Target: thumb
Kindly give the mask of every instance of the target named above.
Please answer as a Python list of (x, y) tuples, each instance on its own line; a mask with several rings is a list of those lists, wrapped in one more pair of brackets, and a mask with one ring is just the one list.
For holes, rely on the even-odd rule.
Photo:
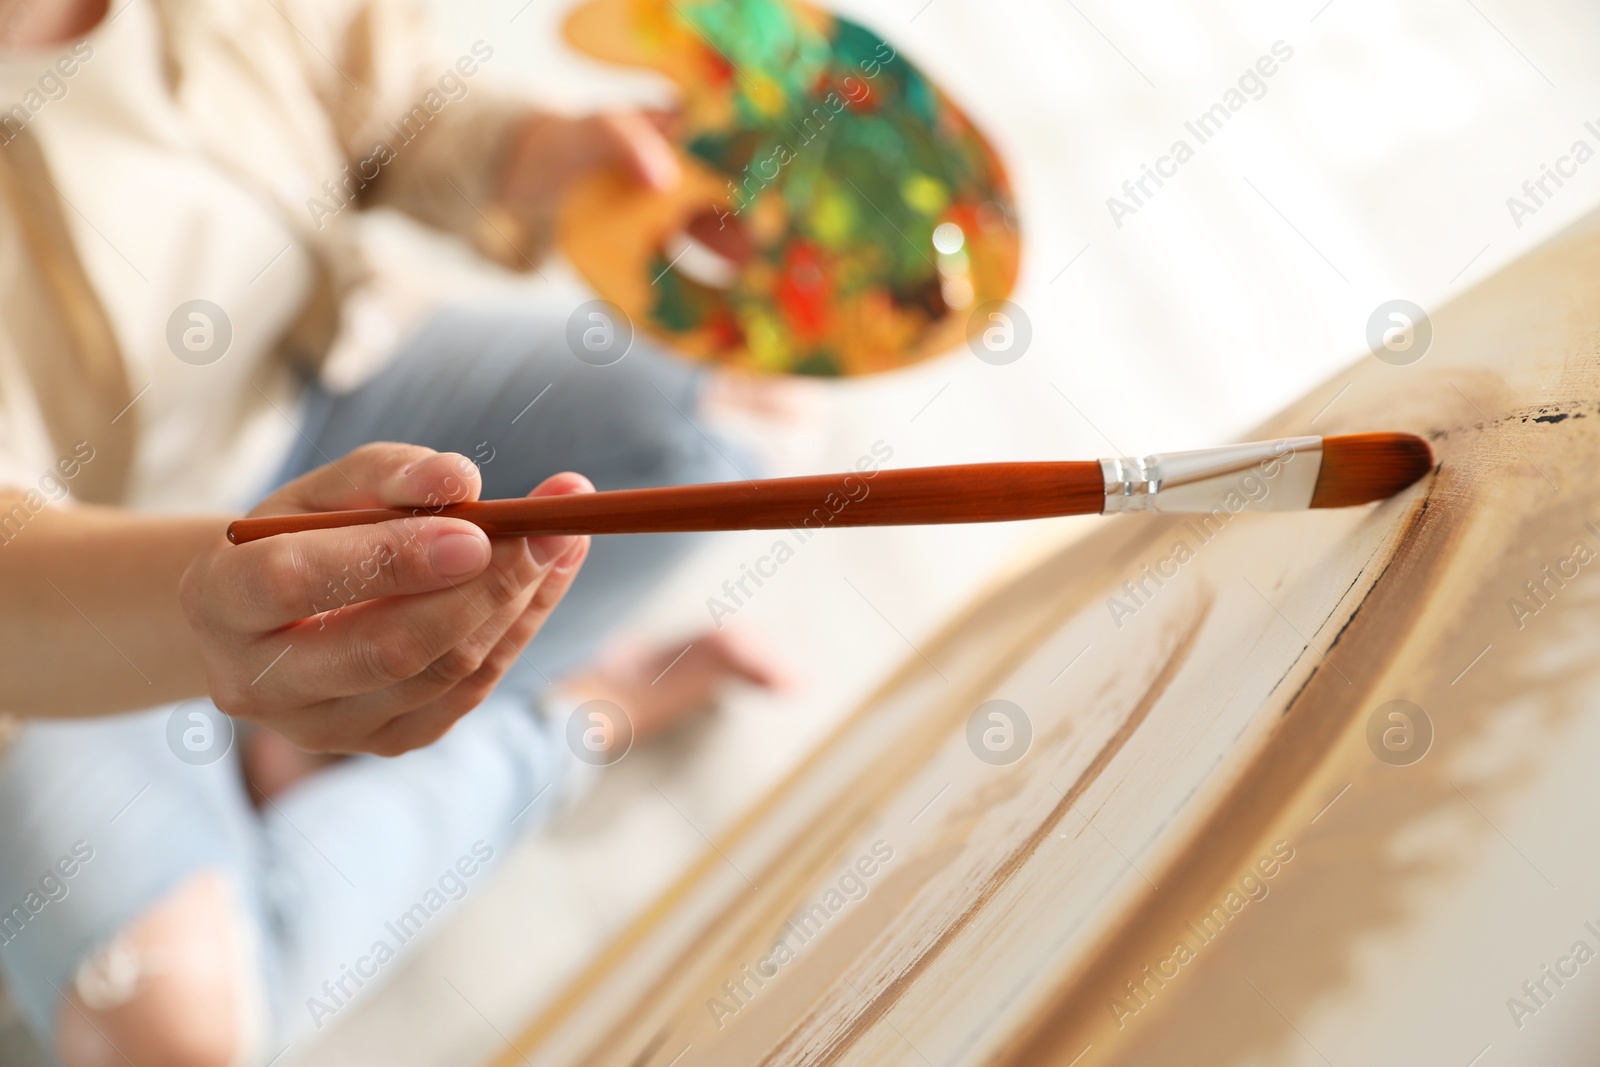
[(421, 446), (384, 442), (365, 445), (338, 459), (295, 480), (267, 498), (252, 514), (262, 515), (377, 507), (435, 509), (477, 499), (482, 488), (478, 468), (466, 457), (457, 453), (442, 453)]
[(675, 150), (658, 123), (645, 114), (635, 111), (607, 112), (597, 117), (599, 133), (609, 144), (614, 157), (645, 185), (656, 190), (667, 191), (677, 186), (682, 177), (682, 169)]

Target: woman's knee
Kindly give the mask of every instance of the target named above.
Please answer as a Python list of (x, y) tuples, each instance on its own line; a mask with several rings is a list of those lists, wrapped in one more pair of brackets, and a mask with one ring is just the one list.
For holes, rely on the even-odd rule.
[(699, 405), (701, 372), (678, 367), (668, 374), (657, 374), (653, 368), (574, 398), (580, 424), (575, 427), (575, 463), (602, 488), (671, 485), (732, 480), (755, 475), (751, 459), (709, 419)]
[(69, 1067), (98, 1067), (124, 1063), (140, 1067), (226, 1067), (245, 1062), (259, 1041), (260, 993), (246, 926), (230, 881), (221, 872), (202, 872), (185, 881), (80, 966), (58, 1016), (56, 1041), (60, 1060)]

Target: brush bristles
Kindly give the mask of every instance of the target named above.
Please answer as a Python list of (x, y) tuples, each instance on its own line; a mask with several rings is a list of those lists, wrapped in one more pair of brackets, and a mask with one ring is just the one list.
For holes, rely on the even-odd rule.
[(1309, 505), (1313, 508), (1341, 507), (1362, 504), (1386, 498), (1413, 484), (1432, 469), (1434, 460), (1430, 446), (1422, 437), (1401, 433), (1364, 433), (1323, 438), (1320, 473)]

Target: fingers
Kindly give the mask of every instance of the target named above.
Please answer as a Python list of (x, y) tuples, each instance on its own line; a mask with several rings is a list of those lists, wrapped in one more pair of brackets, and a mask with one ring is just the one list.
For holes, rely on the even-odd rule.
[(607, 112), (596, 117), (598, 130), (611, 144), (616, 157), (637, 179), (650, 188), (665, 191), (675, 188), (682, 179), (682, 169), (672, 145), (663, 133), (661, 126), (648, 115), (634, 111)]
[(377, 524), (281, 535), (225, 549), (212, 565), (223, 613), (215, 619), (233, 630), (252, 634), (276, 630), (302, 619), (380, 598), (411, 596), (446, 589), (481, 575), (494, 557), (490, 540), (479, 528), (463, 520), (421, 516)]
[(493, 560), (479, 577), (441, 590), (359, 604), (326, 620), (325, 628), (309, 622), (297, 631), (295, 642), (305, 652), (292, 696), (306, 700), (352, 696), (387, 689), (423, 674), (435, 662), (448, 655), (503, 609), (521, 606), (550, 569), (535, 560), (522, 539), (502, 539), (493, 546)]
[[(593, 485), (585, 476), (572, 472), (563, 472), (551, 476), (529, 493), (528, 497), (569, 495), (596, 492)], [(535, 559), (543, 565), (554, 561), (569, 551), (574, 541), (570, 536), (528, 538), (527, 543)], [(587, 546), (587, 537), (583, 541)]]
[(670, 139), (673, 135), (681, 130), (683, 123), (682, 111), (675, 108), (644, 108), (639, 113), (644, 117), (660, 132)]
[[(453, 683), (461, 679), (441, 659), (459, 663), (468, 652), (457, 648), (484, 624), (511, 607), (520, 615), (532, 603), (547, 614), (564, 592), (576, 564), (568, 554), (579, 549), (578, 563), (587, 551), (588, 538), (557, 537), (498, 539), (492, 546), (492, 561), (479, 576), (449, 589), (363, 604), (305, 636), (310, 656), (303, 680), (324, 697), (350, 696), (394, 686), (425, 673)], [(572, 473), (547, 478), (530, 496), (548, 496), (595, 491), (587, 479)], [(429, 676), (418, 680), (426, 687)]]
[[(491, 550), (487, 536), (469, 523), (429, 516), (431, 508), (477, 498), (482, 484), (476, 467), (463, 456), (403, 444), (382, 443), (358, 448), (340, 461), (295, 481), (270, 499), (271, 509), (292, 511), (323, 507), (413, 505), (420, 512), (412, 518), (374, 525), (282, 535), (226, 549), (214, 563), (225, 596), (217, 620), (244, 633), (274, 630), (310, 616), (380, 598), (432, 592), (477, 576), (490, 564)], [(550, 480), (536, 492), (581, 492), (588, 482), (573, 474)]]
[(273, 514), (374, 507), (408, 507), (434, 509), (477, 498), (482, 484), (476, 466), (464, 456), (405, 444), (383, 442), (365, 445), (327, 465), (302, 476), (273, 494), (253, 514)]
[[(577, 542), (587, 551), (587, 539), (568, 537), (487, 539), (476, 528), (456, 520), (433, 518), (415, 522), (469, 532), (483, 544), (487, 563), (466, 581), (441, 580), (433, 560), (455, 532), (416, 547), (402, 541), (389, 566), (377, 569), (400, 594), (381, 596), (376, 578), (356, 590), (349, 606), (295, 627), (288, 636), (296, 652), (296, 670), (272, 675), (273, 694), (281, 699), (310, 703), (400, 688), (385, 695), (400, 710), (407, 710), (439, 689), (455, 683), (476, 667), (469, 638), (485, 624), (505, 612), (502, 628), (535, 601), (547, 612), (570, 581), (568, 554)], [(594, 490), (586, 478), (568, 474), (549, 478), (530, 495), (555, 495)], [(361, 537), (386, 527), (403, 527), (413, 519), (375, 526), (317, 533), (343, 533)], [(408, 583), (431, 584), (431, 589), (406, 593)], [(557, 571), (556, 584), (541, 594), (541, 586)], [(294, 606), (292, 597), (269, 611)], [(408, 689), (400, 685), (412, 679), (418, 683)]]
[[(492, 691), (539, 627), (543, 616), (526, 611), (508, 627), (493, 634), (494, 644), (487, 651), (477, 669), (468, 676), (452, 683), (438, 686), (410, 710), (385, 721), (364, 740), (362, 748), (380, 755), (398, 754), (430, 744), (442, 737), (460, 718), (478, 706)], [(405, 687), (412, 690), (414, 700), (417, 692), (414, 680)], [(485, 632), (495, 629), (486, 623)]]
[[(314, 531), (219, 547), (192, 567), (182, 590), (191, 619), (219, 653), (208, 666), (213, 697), (229, 714), (272, 725), (309, 750), (401, 752), (432, 740), (485, 697), (558, 603), (588, 552), (587, 537), (490, 538), (465, 521), (424, 515), (361, 527)], [(276, 495), (276, 507), (425, 502), (431, 492), (469, 498), (479, 495), (477, 471), (461, 457), (397, 444), (363, 448)], [(583, 477), (567, 473), (547, 479), (531, 496), (595, 491)], [(270, 671), (261, 671), (257, 661), (271, 644)]]
[(578, 538), (551, 568), (547, 576), (518, 609), (487, 621), (472, 635), (418, 675), (380, 691), (327, 703), (321, 715), (339, 717), (347, 727), (370, 732), (360, 741), (358, 749), (391, 756), (431, 743), (444, 734), (458, 719), (484, 700), (552, 613), (580, 569), (589, 548), (588, 538)]
[[(519, 603), (502, 610), (416, 675), (388, 687), (343, 698), (327, 700), (311, 708), (311, 729), (318, 734), (318, 747), (340, 751), (361, 750), (390, 756), (438, 739), (454, 721), (481, 702), (513, 662), (532, 632), (524, 633), (516, 646), (505, 650), (506, 638), (514, 630), (526, 607)], [(405, 719), (411, 725), (390, 726)]]

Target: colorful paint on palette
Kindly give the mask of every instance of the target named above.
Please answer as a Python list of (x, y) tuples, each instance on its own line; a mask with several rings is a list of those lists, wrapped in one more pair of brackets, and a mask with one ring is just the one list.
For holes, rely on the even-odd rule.
[(677, 352), (761, 372), (850, 375), (893, 369), (959, 345), (974, 306), (1009, 294), (1020, 258), (1020, 237), (1009, 182), (992, 147), (964, 114), (894, 46), (860, 25), (789, 0), (595, 0), (573, 14), (567, 33), (577, 46), (606, 59), (652, 67), (678, 83), (683, 116), (677, 138), (690, 179), (679, 193), (648, 203), (613, 181), (577, 192), (563, 209), (563, 245), (594, 286)]

